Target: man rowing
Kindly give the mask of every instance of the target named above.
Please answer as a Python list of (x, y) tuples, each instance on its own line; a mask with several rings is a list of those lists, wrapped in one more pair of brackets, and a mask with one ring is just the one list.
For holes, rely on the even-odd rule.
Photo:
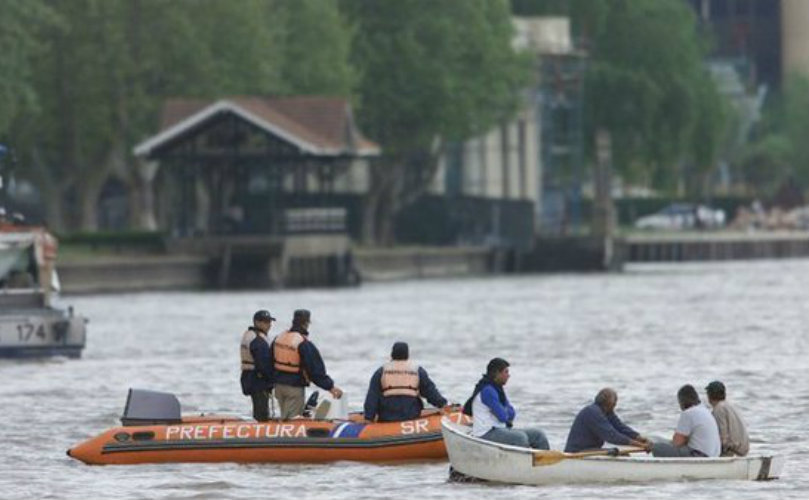
[(651, 449), (651, 443), (632, 428), (622, 422), (615, 412), (618, 400), (617, 392), (610, 388), (603, 388), (595, 395), (594, 402), (581, 409), (575, 418), (570, 430), (565, 447), (565, 452), (576, 452), (601, 448), (606, 442), (618, 445), (628, 445)]

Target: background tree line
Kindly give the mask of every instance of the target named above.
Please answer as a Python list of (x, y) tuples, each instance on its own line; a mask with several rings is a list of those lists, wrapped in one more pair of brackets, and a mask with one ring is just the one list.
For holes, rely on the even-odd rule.
[[(17, 153), (17, 176), (32, 181), (42, 192), (50, 224), (59, 229), (96, 228), (98, 192), (111, 174), (129, 184), (135, 227), (142, 181), (130, 148), (157, 129), (159, 110), (167, 96), (215, 97), (237, 94), (277, 95), (312, 94), (351, 96), (364, 134), (381, 144), (385, 153), (372, 172), (372, 188), (365, 202), (366, 236), (377, 241), (390, 241), (392, 215), (419, 196), (432, 176), (445, 144), (474, 136), (509, 118), (516, 108), (521, 89), (531, 86), (536, 60), (513, 51), (511, 15), (565, 14), (571, 17), (576, 35), (587, 37), (589, 56), (585, 83), (586, 145), (598, 127), (612, 132), (617, 169), (627, 181), (641, 181), (658, 188), (703, 193), (726, 139), (731, 113), (702, 65), (707, 44), (697, 33), (694, 16), (681, 0), (465, 0), (461, 2), (425, 0), (0, 0), (0, 142), (11, 144)], [(770, 131), (783, 137), (798, 125), (781, 130), (773, 124)], [(769, 146), (764, 151), (784, 150)]]
[[(33, 181), (43, 194), (49, 223), (56, 228), (95, 229), (97, 197), (104, 181), (112, 174), (125, 181), (136, 195), (141, 181), (130, 149), (134, 144), (156, 131), (160, 109), (167, 96), (214, 97), (237, 94), (281, 95), (302, 93), (347, 95), (352, 91), (355, 76), (348, 62), (350, 33), (334, 2), (327, 0), (241, 0), (237, 2), (211, 0), (0, 0), (3, 17), (0, 29), (3, 71), (0, 80), (0, 137), (15, 147), (19, 167), (16, 175)], [(137, 216), (139, 198), (134, 195), (130, 204)]]
[(589, 137), (597, 127), (609, 130), (612, 136), (615, 168), (625, 181), (642, 183), (666, 193), (698, 197), (711, 197), (711, 182), (721, 161), (728, 165), (733, 175), (748, 195), (767, 198), (786, 182), (793, 182), (801, 191), (809, 188), (809, 143), (803, 138), (809, 127), (809, 81), (805, 75), (787, 75), (783, 89), (770, 89), (761, 121), (755, 126), (750, 137), (737, 137), (742, 117), (725, 95), (720, 94), (705, 65), (711, 46), (710, 33), (699, 30), (695, 12), (682, 0), (512, 0), (513, 11), (519, 15), (569, 15), (577, 40), (589, 48), (589, 65), (585, 81), (586, 125)]

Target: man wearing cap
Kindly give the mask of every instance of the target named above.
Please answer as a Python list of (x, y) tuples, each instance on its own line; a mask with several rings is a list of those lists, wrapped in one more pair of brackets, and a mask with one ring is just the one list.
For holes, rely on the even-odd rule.
[(333, 381), (328, 375), (320, 353), (309, 337), (308, 329), (311, 322), (311, 314), (309, 310), (302, 309), (294, 311), (291, 328), (274, 338), (270, 351), (275, 383), (274, 392), (280, 408), (281, 420), (287, 420), (302, 414), (304, 409), (305, 388), (311, 382), (322, 389), (329, 391), (338, 400), (342, 395), (342, 390), (335, 386)]
[(549, 449), (549, 444), (544, 432), (538, 429), (517, 429), (513, 427), (513, 422), (516, 417), (516, 411), (507, 398), (504, 390), (504, 386), (510, 378), (509, 363), (501, 358), (494, 358), (488, 363), (486, 372), (475, 386), (472, 396), (466, 402), (463, 409), (464, 413), (473, 417), (473, 425), (472, 434), (487, 440), (509, 445), (539, 449)]
[(726, 401), (726, 390), (724, 384), (720, 381), (712, 381), (705, 389), (712, 409), (712, 413), (718, 425), (721, 443), (721, 456), (746, 456), (749, 451), (749, 438), (745, 424), (737, 408)]
[(241, 371), (241, 385), (243, 394), (251, 397), (253, 406), (253, 417), (258, 421), (269, 421), (269, 399), (273, 384), (273, 375), (270, 357), (270, 347), (267, 335), (275, 318), (266, 310), (258, 310), (253, 317), (253, 326), (248, 327), (242, 336), (240, 347)]
[(440, 393), (425, 370), (421, 367), (409, 361), (409, 345), (404, 342), (395, 342), (391, 354), (391, 360), (376, 371), (371, 378), (364, 406), (364, 418), (369, 421), (391, 422), (415, 419), (419, 417), (423, 408), (422, 396), (430, 403), (439, 409), (447, 405), (447, 401)]

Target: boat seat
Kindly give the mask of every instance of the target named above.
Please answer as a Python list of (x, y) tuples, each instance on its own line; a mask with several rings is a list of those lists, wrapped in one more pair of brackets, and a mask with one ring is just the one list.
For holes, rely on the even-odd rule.
[(313, 418), (315, 420), (321, 420), (325, 419), (331, 407), (331, 402), (328, 400), (322, 400), (315, 410)]

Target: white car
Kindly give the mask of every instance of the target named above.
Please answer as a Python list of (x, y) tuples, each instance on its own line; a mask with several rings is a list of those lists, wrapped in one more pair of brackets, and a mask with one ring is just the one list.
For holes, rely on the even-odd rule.
[(725, 223), (725, 212), (720, 209), (714, 209), (704, 205), (698, 205), (687, 203), (673, 203), (655, 213), (638, 218), (633, 225), (638, 229), (659, 230), (677, 230), (697, 228), (716, 228), (723, 227)]

